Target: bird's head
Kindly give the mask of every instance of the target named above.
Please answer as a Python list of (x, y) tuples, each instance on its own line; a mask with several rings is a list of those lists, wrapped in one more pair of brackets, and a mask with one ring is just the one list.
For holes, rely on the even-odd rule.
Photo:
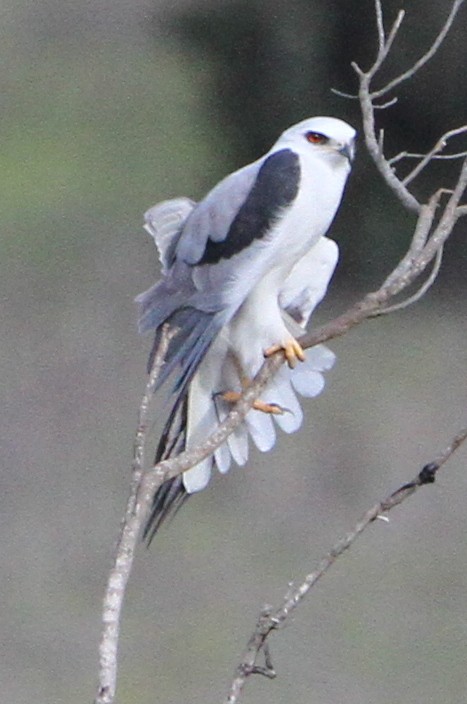
[(313, 153), (338, 163), (344, 164), (349, 167), (355, 155), (355, 147), (356, 131), (348, 124), (340, 119), (329, 117), (312, 117), (292, 126), (283, 132), (274, 146), (273, 150), (289, 147), (301, 154)]

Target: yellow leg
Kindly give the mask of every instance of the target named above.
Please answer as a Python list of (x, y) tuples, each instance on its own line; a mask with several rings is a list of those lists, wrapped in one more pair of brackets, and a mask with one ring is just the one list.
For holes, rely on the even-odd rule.
[(279, 343), (272, 346), (265, 350), (264, 354), (265, 358), (271, 356), (282, 349), (286, 360), (290, 368), (295, 368), (297, 361), (305, 361), (305, 352), (297, 340), (293, 338), (284, 343)]
[[(265, 413), (278, 415), (282, 415), (288, 409), (284, 409), (277, 404), (264, 402), (260, 400), (255, 400), (252, 407), (254, 409)], [(240, 392), (231, 391), (227, 391), (219, 394), (220, 398), (227, 402), (232, 403), (237, 403), (241, 396)]]

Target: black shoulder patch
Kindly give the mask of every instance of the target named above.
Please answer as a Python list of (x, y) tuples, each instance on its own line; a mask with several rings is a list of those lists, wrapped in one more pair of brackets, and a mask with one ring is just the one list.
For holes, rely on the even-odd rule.
[(274, 153), (265, 160), (258, 172), (256, 180), (248, 196), (235, 217), (224, 240), (217, 242), (208, 239), (204, 253), (198, 264), (213, 264), (223, 259), (228, 259), (250, 245), (254, 240), (262, 238), (269, 229), (283, 208), (289, 205), (294, 199), (298, 191), (300, 179), (300, 167), (298, 155), (287, 148)]

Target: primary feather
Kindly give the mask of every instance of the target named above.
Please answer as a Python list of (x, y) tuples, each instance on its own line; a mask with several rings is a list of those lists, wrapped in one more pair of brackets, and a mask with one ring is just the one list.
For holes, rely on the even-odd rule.
[[(265, 350), (277, 344), (284, 345), (303, 332), (315, 307), (324, 296), (338, 258), (337, 245), (324, 236), (338, 207), (350, 168), (355, 132), (349, 125), (333, 118), (312, 118), (287, 129), (264, 157), (226, 177), (198, 204), (184, 197), (161, 203), (145, 213), (146, 229), (154, 237), (162, 266), (162, 279), (137, 299), (140, 305), (140, 331), (157, 330), (150, 365), (165, 322), (180, 330), (170, 345), (158, 386), (170, 376), (174, 377), (174, 404), (157, 452), (156, 461), (200, 444), (226, 416), (232, 406), (221, 397), (223, 391), (240, 391), (246, 379), (252, 379), (262, 365)], [(308, 351), (306, 361), (296, 369), (281, 368), (262, 395), (262, 400), (282, 406), (288, 412), (272, 417), (252, 409), (223, 446), (210, 457), (162, 487), (155, 496), (153, 510), (145, 534), (150, 540), (167, 514), (179, 507), (188, 494), (201, 490), (208, 482), (214, 464), (223, 473), (229, 470), (232, 460), (241, 465), (248, 460), (248, 436), (261, 451), (268, 451), (274, 445), (276, 424), (286, 432), (295, 432), (302, 422), (302, 411), (296, 395), (316, 396), (324, 386), (323, 373), (333, 365), (335, 355), (322, 345)]]

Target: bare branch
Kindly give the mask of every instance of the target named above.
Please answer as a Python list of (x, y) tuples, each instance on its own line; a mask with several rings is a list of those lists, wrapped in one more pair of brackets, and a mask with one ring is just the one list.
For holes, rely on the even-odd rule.
[(384, 24), (382, 7), (381, 0), (375, 0), (375, 10), (377, 27), (379, 52), (381, 53), (384, 49), (386, 39), (385, 36)]
[(335, 544), (331, 550), (321, 559), (316, 569), (307, 575), (297, 587), (290, 586), (281, 606), (276, 609), (269, 607), (262, 611), (254, 631), (249, 640), (241, 661), (236, 670), (235, 676), (224, 704), (236, 704), (239, 700), (248, 677), (257, 672), (255, 668), (257, 658), (268, 644), (268, 639), (273, 631), (280, 629), (314, 586), (344, 552), (348, 550), (368, 527), (372, 523), (379, 518), (386, 518), (386, 514), (416, 492), (422, 486), (434, 483), (437, 472), (462, 444), (467, 438), (467, 428), (465, 428), (453, 438), (450, 444), (436, 459), (425, 466), (413, 480), (403, 485), (383, 500), (377, 503), (364, 514), (351, 531)]
[[(401, 82), (413, 76), (436, 52), (449, 31), (460, 7), (465, 0), (454, 0), (448, 17), (429, 50), (408, 70), (376, 92), (371, 89), (371, 83), (390, 51), (404, 18), (404, 11), (399, 12), (386, 40), (384, 30), (381, 0), (375, 0), (375, 7), (378, 38), (378, 52), (373, 64), (365, 73), (355, 61), (351, 64), (358, 77), (359, 85), (358, 97), (360, 102), (366, 146), (378, 170), (387, 184), (406, 208), (412, 212), (420, 213), (421, 204), (409, 190), (408, 186), (445, 146), (445, 141), (451, 137), (464, 132), (464, 128), (450, 131), (443, 135), (432, 150), (421, 157), (421, 161), (404, 180), (397, 177), (393, 167), (396, 162), (408, 156), (407, 152), (402, 152), (391, 159), (385, 159), (381, 135), (377, 136), (375, 121), (375, 110), (384, 109), (395, 103), (395, 98), (379, 105), (375, 101)], [(334, 92), (345, 97), (354, 97), (335, 89)]]
[[(467, 125), (451, 130), (443, 134), (432, 148), (427, 154), (423, 155), (419, 164), (403, 179), (402, 183), (406, 186), (418, 176), (421, 172), (433, 159), (442, 158), (439, 154), (447, 145), (449, 139), (453, 137), (467, 132)], [(464, 152), (456, 154), (443, 156), (445, 157), (443, 158), (454, 159), (467, 156), (467, 152)]]
[(347, 93), (335, 88), (330, 88), (331, 92), (336, 95), (347, 99), (358, 99), (358, 95)]
[(359, 98), (362, 112), (363, 126), (366, 147), (376, 166), (385, 181), (401, 202), (408, 210), (418, 213), (420, 212), (421, 205), (418, 201), (396, 175), (381, 150), (376, 133), (374, 110), (370, 89), (371, 73), (365, 74), (359, 73)]
[[(405, 158), (410, 158), (410, 153), (406, 151), (402, 151), (387, 160), (388, 164), (392, 165)], [(423, 155), (420, 155), (419, 154), (420, 158), (422, 158), (426, 155), (421, 154)], [(415, 159), (417, 155), (413, 155)]]
[[(387, 39), (382, 46), (380, 45), (376, 60), (373, 65), (369, 70), (366, 75), (372, 78), (381, 67), (381, 66), (387, 57), (390, 51), (405, 16), (405, 10), (400, 10), (397, 15)], [(378, 8), (380, 4), (379, 0), (375, 0), (377, 16), (378, 14)], [(379, 22), (378, 17), (376, 22)], [(379, 33), (379, 26), (378, 31)]]
[(115, 552), (114, 563), (110, 572), (104, 598), (102, 619), (103, 627), (99, 651), (99, 686), (95, 704), (112, 704), (115, 695), (117, 676), (117, 657), (121, 612), (127, 583), (131, 572), (135, 549), (140, 531), (141, 521), (139, 514), (142, 508), (138, 512), (137, 495), (144, 473), (144, 447), (148, 421), (149, 406), (170, 341), (177, 332), (165, 327), (162, 333), (161, 340), (139, 409), (138, 424), (134, 444), (130, 493)]
[(401, 302), (379, 309), (377, 313), (378, 316), (385, 315), (399, 311), (408, 307), (419, 301), (424, 296), (434, 283), (438, 275), (441, 266), (443, 253), (443, 247), (441, 247), (437, 252), (433, 268), (429, 276), (416, 293)]
[[(426, 156), (426, 154), (414, 153), (403, 151), (387, 160), (391, 165), (403, 159), (424, 159)], [(467, 156), (467, 150), (463, 151), (449, 154), (435, 154), (430, 158), (433, 160), (457, 160), (463, 158)]]
[(385, 133), (384, 129), (380, 129), (378, 135), (378, 148), (380, 153), (383, 153), (384, 149), (384, 145)]
[[(427, 244), (425, 250), (426, 257), (433, 257), (440, 243), (444, 243), (449, 235), (458, 219), (465, 214), (464, 207), (458, 207), (464, 195), (467, 188), (467, 157), (463, 162), (458, 180), (440, 218), (440, 220), (433, 234)], [(442, 189), (442, 192), (446, 193), (446, 189)]]
[[(367, 76), (370, 80), (380, 68), (389, 53), (405, 15), (404, 9), (399, 11), (392, 26), (387, 41), (385, 34), (382, 9), (381, 0), (375, 0), (375, 8), (378, 36), (378, 50), (376, 60), (368, 71), (364, 72), (356, 62), (352, 62), (351, 65), (359, 77)], [(338, 96), (350, 99), (357, 99), (358, 95), (350, 94), (331, 87), (331, 91)], [(378, 107), (382, 109), (396, 103), (397, 97)]]
[(393, 98), (381, 104), (374, 104), (373, 107), (376, 110), (384, 110), (394, 105), (398, 102), (398, 98), (397, 97), (393, 97)]
[[(415, 75), (436, 53), (447, 35), (464, 0), (454, 0), (450, 12), (446, 21), (428, 51), (406, 71), (401, 74), (397, 77), (389, 82), (382, 88), (371, 93), (372, 99), (376, 99), (385, 95), (399, 84)], [(380, 68), (382, 61), (378, 62), (379, 56), (371, 70), (371, 77)], [(389, 43), (389, 38), (386, 44), (386, 48)], [(386, 51), (384, 59), (388, 52)]]

